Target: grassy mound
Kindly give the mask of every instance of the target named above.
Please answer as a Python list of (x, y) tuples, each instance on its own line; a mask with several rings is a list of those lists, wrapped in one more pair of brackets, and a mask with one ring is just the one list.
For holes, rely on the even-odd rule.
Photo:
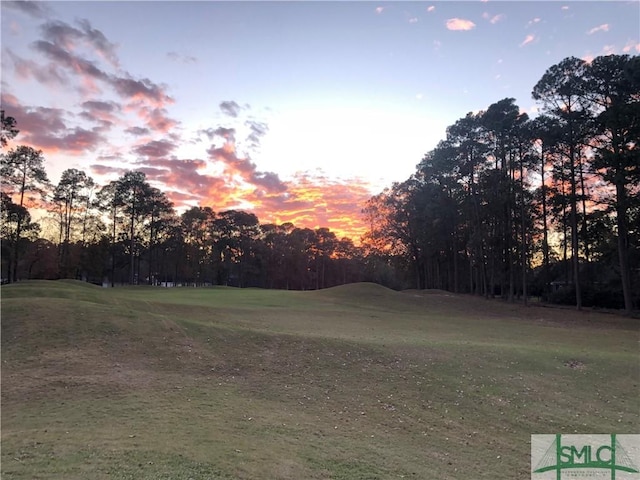
[(362, 282), (360, 283), (348, 284), (315, 291), (318, 295), (336, 298), (345, 298), (370, 301), (373, 298), (389, 298), (397, 296), (397, 292), (381, 285), (368, 282)]
[(529, 478), (529, 439), (532, 433), (637, 433), (639, 404), (638, 325), (609, 315), (524, 307), (462, 296), (422, 295), (418, 292), (395, 292), (373, 284), (357, 284), (318, 291), (300, 292), (220, 288), (98, 288), (73, 282), (26, 282), (2, 287), (2, 478), (248, 479), (253, 478), (305, 479), (468, 478)]

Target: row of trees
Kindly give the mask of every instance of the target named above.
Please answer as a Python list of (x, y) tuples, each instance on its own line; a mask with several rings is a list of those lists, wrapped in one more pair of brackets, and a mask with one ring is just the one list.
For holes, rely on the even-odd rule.
[(439, 288), (526, 301), (531, 293), (557, 300), (571, 301), (579, 308), (586, 304), (621, 307), (630, 312), (640, 299), (640, 56), (612, 55), (595, 58), (590, 64), (572, 56), (549, 68), (533, 88), (532, 97), (539, 102), (541, 114), (532, 119), (520, 111), (513, 98), (504, 98), (478, 113), (469, 113), (447, 129), (445, 139), (423, 157), (415, 173), (406, 182), (398, 183), (368, 201), (365, 212), (371, 226), (365, 240), (391, 263), (401, 266), (396, 272), (412, 272), (414, 286), (421, 288)]
[[(210, 207), (193, 207), (179, 216), (163, 191), (150, 185), (143, 172), (131, 171), (100, 188), (85, 172), (75, 169), (64, 170), (58, 185), (50, 185), (45, 171), (42, 152), (26, 146), (19, 146), (2, 156), (2, 275), (9, 283), (24, 278), (80, 278), (98, 283), (165, 284), (256, 286), (271, 288), (316, 289), (364, 279), (367, 268), (359, 251), (349, 238), (338, 239), (328, 228), (297, 228), (291, 223), (261, 225), (255, 214), (233, 210), (216, 213)], [(37, 200), (49, 213), (40, 223), (33, 222), (26, 206)], [(56, 231), (53, 239), (42, 239), (41, 228), (48, 225)], [(3, 145), (12, 129), (3, 128)], [(16, 121), (3, 119), (14, 127)]]

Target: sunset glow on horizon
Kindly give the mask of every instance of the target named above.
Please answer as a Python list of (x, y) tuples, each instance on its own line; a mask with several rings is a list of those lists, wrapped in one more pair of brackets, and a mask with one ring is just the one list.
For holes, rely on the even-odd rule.
[(357, 242), (367, 229), (361, 212), (368, 198), (411, 175), (424, 154), (444, 138), (446, 127), (470, 111), (478, 111), (503, 98), (513, 97), (523, 111), (536, 112), (530, 91), (547, 68), (569, 55), (587, 59), (608, 53), (640, 54), (639, 2), (173, 2), (66, 2), (2, 1), (2, 109), (17, 120), (19, 134), (10, 146), (25, 144), (43, 150), (50, 179), (55, 185), (64, 169), (80, 168), (102, 185), (130, 170), (143, 171), (151, 183), (164, 191), (180, 213), (192, 206), (209, 206), (217, 212), (238, 208), (255, 213), (262, 223), (292, 223), (298, 227), (328, 227), (339, 237), (347, 236)]

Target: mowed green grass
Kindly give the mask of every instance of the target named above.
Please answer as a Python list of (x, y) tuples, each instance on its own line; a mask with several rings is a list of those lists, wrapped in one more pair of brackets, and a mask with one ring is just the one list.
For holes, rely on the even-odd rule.
[(442, 292), (395, 292), (373, 284), (358, 284), (311, 292), (222, 288), (102, 288), (70, 281), (37, 281), (5, 286), (1, 288), (2, 356), (2, 479), (394, 479), (503, 479), (530, 478), (530, 436), (534, 433), (640, 433), (639, 321), (599, 313), (514, 305)]

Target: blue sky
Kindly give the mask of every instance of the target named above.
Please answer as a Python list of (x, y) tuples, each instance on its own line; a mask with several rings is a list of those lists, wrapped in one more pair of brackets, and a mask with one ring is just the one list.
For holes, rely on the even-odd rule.
[(297, 226), (325, 226), (356, 237), (363, 227), (359, 212), (367, 198), (393, 182), (407, 179), (426, 152), (444, 137), (446, 127), (470, 111), (478, 111), (503, 98), (513, 97), (523, 110), (534, 116), (537, 108), (529, 93), (548, 67), (570, 55), (586, 59), (610, 53), (640, 54), (640, 1), (626, 2), (455, 2), (2, 2), (2, 108), (15, 117), (22, 132), (15, 141), (43, 149), (51, 179), (56, 182), (64, 168), (81, 168), (103, 184), (128, 169), (140, 169), (182, 209), (190, 205), (210, 205), (216, 210), (243, 208), (254, 211), (263, 222), (293, 221)]

